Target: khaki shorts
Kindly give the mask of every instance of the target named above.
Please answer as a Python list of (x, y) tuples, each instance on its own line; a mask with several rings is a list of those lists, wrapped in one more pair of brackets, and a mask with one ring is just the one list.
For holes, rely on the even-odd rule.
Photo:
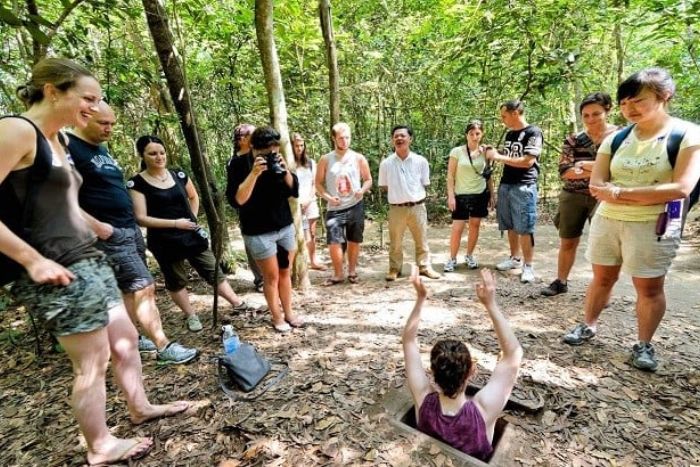
[(668, 271), (675, 256), (680, 243), (680, 238), (657, 237), (656, 232), (656, 221), (638, 222), (620, 221), (594, 215), (589, 232), (588, 245), (585, 257), (593, 264), (607, 266), (621, 266), (622, 271), (633, 277), (642, 278), (654, 278), (664, 276)]

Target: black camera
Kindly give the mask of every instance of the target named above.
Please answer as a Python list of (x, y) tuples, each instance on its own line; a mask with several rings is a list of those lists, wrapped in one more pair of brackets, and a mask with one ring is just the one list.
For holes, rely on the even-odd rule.
[(283, 175), (287, 172), (281, 165), (278, 160), (279, 154), (275, 152), (272, 152), (264, 155), (268, 169), (270, 172), (276, 175)]

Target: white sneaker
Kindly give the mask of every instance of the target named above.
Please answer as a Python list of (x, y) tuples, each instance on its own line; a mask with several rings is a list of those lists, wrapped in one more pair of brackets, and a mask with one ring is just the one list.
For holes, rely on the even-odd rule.
[(444, 272), (453, 272), (457, 264), (457, 262), (455, 258), (450, 258), (450, 259), (446, 261), (443, 268)]
[(496, 269), (500, 271), (504, 271), (521, 268), (522, 264), (522, 260), (520, 258), (511, 257), (501, 262), (496, 265)]
[(479, 265), (478, 266), (478, 262), (473, 256), (469, 255), (465, 255), (465, 262), (468, 268), (471, 269), (477, 269)]
[(527, 265), (523, 265), (520, 279), (522, 283), (530, 283), (534, 282), (535, 278), (534, 271), (532, 267), (532, 266)]

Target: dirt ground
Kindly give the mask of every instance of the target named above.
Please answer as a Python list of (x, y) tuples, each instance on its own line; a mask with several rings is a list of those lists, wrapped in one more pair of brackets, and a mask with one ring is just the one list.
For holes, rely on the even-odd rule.
[[(213, 357), (220, 352), (219, 331), (211, 328), (210, 297), (203, 282), (193, 283), (193, 298), (206, 326), (202, 333), (191, 334), (158, 281), (158, 300), (167, 333), (174, 339), (203, 351), (195, 362), (182, 366), (160, 366), (153, 360), (145, 360), (143, 372), (149, 396), (156, 401), (187, 399), (201, 401), (194, 413), (132, 427), (123, 402), (111, 380), (108, 385), (108, 417), (114, 433), (120, 436), (153, 436), (157, 444), (149, 456), (137, 464), (145, 466), (188, 465), (262, 466), (301, 465), (459, 465), (432, 445), (392, 429), (381, 409), (383, 395), (405, 384), (399, 334), (413, 303), (413, 289), (405, 278), (387, 285), (383, 279), (388, 260), (374, 225), (371, 229), (361, 258), (360, 283), (319, 287), (327, 273), (311, 271), (312, 288), (303, 294), (295, 294), (294, 303), (309, 325), (286, 336), (273, 332), (267, 311), (232, 316), (227, 305), (220, 305), (221, 323), (233, 323), (244, 340), (252, 342), (272, 360), (288, 362), (290, 373), (283, 381), (254, 402), (232, 402), (219, 390)], [(635, 297), (629, 278), (623, 277), (602, 317), (598, 336), (589, 345), (573, 348), (561, 344), (561, 336), (581, 318), (584, 291), (591, 274), (581, 251), (572, 276), (569, 294), (543, 299), (538, 291), (554, 277), (558, 241), (554, 228), (546, 224), (538, 228), (535, 267), (539, 282), (534, 285), (521, 285), (516, 274), (498, 273), (498, 298), (526, 352), (515, 396), (521, 399), (545, 402), (539, 413), (508, 411), (505, 417), (516, 430), (510, 465), (563, 466), (700, 466), (700, 270), (696, 221), (687, 230), (691, 238), (685, 242), (667, 280), (668, 311), (654, 339), (661, 366), (656, 374), (642, 373), (629, 365), (629, 351), (636, 338)], [(46, 351), (39, 361), (35, 353), (35, 340), (21, 308), (0, 313), (1, 386), (0, 465), (70, 466), (83, 464), (85, 449), (68, 404), (72, 372), (67, 357)], [(499, 350), (484, 309), (475, 302), (473, 284), (478, 274), (461, 266), (440, 280), (428, 281), (433, 294), (424, 311), (420, 338), (426, 361), (432, 342), (445, 335), (465, 340), (478, 360), (478, 381), (485, 381)], [(492, 223), (485, 224), (476, 257), (489, 268), (506, 256), (507, 244)], [(447, 255), (449, 226), (432, 226), (429, 232), (435, 267), (440, 270)], [(248, 301), (263, 305), (263, 296), (251, 292), (250, 272), (240, 269), (230, 280)], [(404, 273), (408, 273), (412, 246), (407, 240)]]

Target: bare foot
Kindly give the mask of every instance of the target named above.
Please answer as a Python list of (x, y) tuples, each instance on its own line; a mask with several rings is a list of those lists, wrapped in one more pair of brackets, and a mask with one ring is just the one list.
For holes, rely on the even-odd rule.
[(149, 453), (153, 446), (153, 440), (150, 438), (143, 438), (123, 439), (113, 438), (111, 442), (108, 442), (98, 449), (88, 452), (87, 459), (89, 466), (97, 466), (108, 465), (118, 463), (127, 463), (131, 460), (135, 460), (143, 458)]
[(186, 401), (177, 401), (168, 404), (160, 405), (151, 405), (147, 408), (138, 414), (131, 414), (130, 420), (133, 424), (138, 425), (157, 418), (173, 416), (184, 412), (190, 408), (190, 402)]
[(328, 269), (327, 266), (326, 266), (322, 264), (312, 263), (310, 267), (312, 270), (325, 271)]

